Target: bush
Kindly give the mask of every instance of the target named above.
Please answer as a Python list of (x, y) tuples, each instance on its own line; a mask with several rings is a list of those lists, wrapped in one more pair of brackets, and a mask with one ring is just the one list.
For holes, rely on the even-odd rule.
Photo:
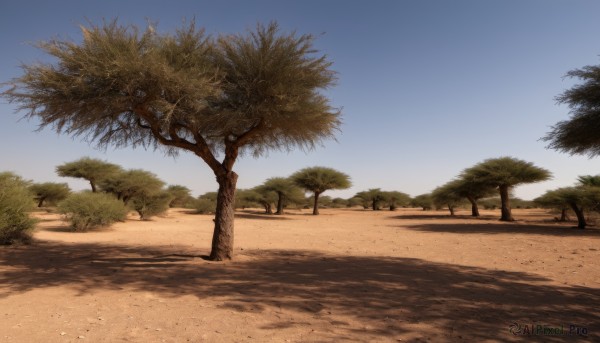
[(121, 221), (125, 219), (127, 214), (127, 210), (122, 202), (107, 194), (101, 193), (84, 192), (74, 194), (70, 196), (58, 205), (59, 212), (66, 215), (67, 219), (71, 222), (72, 226), (75, 231), (85, 231), (92, 228), (108, 226), (117, 221)]
[(0, 244), (10, 244), (19, 242), (24, 243), (28, 243), (31, 239), (30, 232), (34, 227), (36, 220), (29, 217), (29, 213), (34, 207), (32, 196), (27, 187), (27, 183), (16, 175), (8, 172), (0, 173)]
[(159, 215), (165, 213), (169, 209), (169, 205), (173, 199), (172, 195), (166, 192), (151, 194), (141, 194), (133, 197), (131, 206), (137, 211), (140, 216), (140, 220), (147, 220), (154, 216)]
[(216, 211), (216, 201), (209, 199), (204, 198), (200, 198), (195, 200), (195, 209), (197, 213), (204, 214), (215, 213)]

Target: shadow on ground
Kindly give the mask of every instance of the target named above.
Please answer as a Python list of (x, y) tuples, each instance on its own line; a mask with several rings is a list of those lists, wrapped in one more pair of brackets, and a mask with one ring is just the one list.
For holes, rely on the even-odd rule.
[(394, 227), (400, 227), (412, 230), (424, 232), (443, 232), (461, 234), (529, 234), (544, 235), (561, 236), (565, 237), (570, 236), (593, 237), (600, 238), (600, 230), (593, 228), (581, 229), (563, 224), (541, 225), (534, 225), (516, 222), (512, 223), (461, 223), (451, 224), (429, 223), (425, 223), (414, 225), (394, 225)]
[[(51, 242), (38, 242), (33, 245), (13, 248), (0, 248), (0, 298), (46, 287), (63, 286), (85, 293), (96, 290), (152, 291), (167, 297), (192, 295), (200, 299), (225, 296), (229, 299), (221, 305), (234, 311), (262, 311), (277, 308), (309, 315), (313, 318), (331, 320), (337, 338), (351, 339), (364, 334), (366, 328), (347, 325), (349, 320), (359, 321), (369, 328), (370, 335), (384, 339), (415, 332), (433, 341), (481, 341), (489, 338), (504, 341), (523, 339), (508, 332), (511, 323), (561, 326), (573, 324), (588, 327), (590, 340), (600, 341), (600, 289), (582, 287), (557, 286), (537, 275), (429, 262), (425, 260), (406, 258), (325, 255), (314, 251), (245, 251), (237, 261), (222, 263), (207, 262), (193, 252), (156, 247), (137, 247), (101, 244), (67, 244)], [(268, 329), (291, 326), (298, 323), (280, 321), (263, 326)], [(562, 342), (564, 337), (545, 336), (537, 338), (546, 342)], [(430, 332), (421, 332), (423, 323), (434, 329)]]

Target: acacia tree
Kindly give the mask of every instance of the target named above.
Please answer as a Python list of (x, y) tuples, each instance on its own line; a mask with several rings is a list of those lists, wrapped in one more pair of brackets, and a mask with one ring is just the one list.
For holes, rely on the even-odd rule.
[(312, 35), (280, 34), (276, 23), (260, 25), (252, 32), (214, 37), (207, 36), (193, 22), (184, 26), (173, 34), (161, 34), (151, 27), (141, 30), (133, 26), (122, 26), (114, 21), (98, 26), (83, 28), (83, 42), (57, 40), (41, 43), (40, 47), (58, 60), (55, 64), (40, 64), (24, 65), (24, 76), (13, 80), (14, 87), (3, 93), (10, 102), (20, 104), (19, 109), (27, 111), (27, 117), (39, 118), (42, 127), (51, 126), (59, 132), (84, 136), (102, 146), (163, 147), (167, 153), (175, 155), (180, 149), (191, 151), (212, 169), (219, 187), (210, 260), (231, 259), (233, 253), (235, 189), (238, 177), (233, 168), (239, 153), (246, 151), (258, 156), (271, 149), (312, 148), (326, 138), (331, 138), (340, 126), (339, 112), (320, 91), (334, 84), (336, 75), (330, 68), (332, 63), (314, 49)]
[(561, 207), (568, 205), (576, 215), (578, 222), (578, 228), (585, 229), (587, 225), (587, 222), (585, 216), (585, 208), (592, 209), (597, 206), (600, 201), (600, 188), (596, 187), (582, 186), (578, 186), (574, 187), (565, 187), (549, 191), (535, 199), (536, 202), (546, 206)]
[(118, 199), (123, 201), (126, 206), (132, 198), (138, 196), (146, 196), (157, 193), (161, 191), (165, 183), (152, 173), (141, 169), (133, 169), (131, 170), (123, 171), (104, 180), (100, 184), (100, 188), (105, 192), (114, 194)]
[(483, 183), (474, 180), (467, 175), (461, 175), (460, 177), (448, 183), (447, 186), (454, 193), (459, 196), (467, 199), (471, 205), (471, 215), (475, 218), (480, 216), (477, 200), (492, 196), (497, 192), (495, 188)]
[(192, 203), (194, 199), (189, 188), (181, 185), (169, 185), (166, 190), (167, 193), (171, 195), (171, 200), (169, 203), (169, 207), (183, 207), (188, 206)]
[(372, 210), (376, 211), (381, 209), (381, 203), (385, 200), (385, 196), (384, 191), (383, 193), (379, 187), (375, 189), (370, 189), (366, 191), (358, 192), (354, 197), (358, 198), (363, 199), (363, 202), (365, 209), (371, 204)]
[(475, 165), (463, 171), (462, 176), (489, 187), (497, 188), (499, 192), (501, 200), (501, 221), (514, 221), (511, 211), (509, 195), (510, 190), (519, 184), (539, 182), (547, 180), (551, 177), (551, 173), (545, 169), (536, 166), (529, 162), (510, 157), (499, 157), (501, 158), (488, 159)]
[(383, 196), (389, 207), (389, 210), (392, 211), (396, 210), (397, 206), (401, 206), (410, 204), (411, 198), (408, 194), (402, 192), (396, 191), (385, 191), (387, 192), (383, 192)]
[(569, 120), (561, 121), (554, 125), (551, 131), (542, 139), (550, 143), (547, 147), (572, 154), (586, 154), (591, 157), (600, 155), (600, 65), (595, 66), (586, 66), (581, 69), (572, 70), (567, 73), (567, 77), (580, 79), (584, 82), (574, 86), (555, 98), (559, 104), (567, 104), (570, 109), (571, 116)]
[(47, 182), (45, 183), (35, 183), (29, 186), (30, 191), (35, 195), (38, 202), (38, 207), (42, 207), (45, 201), (56, 202), (65, 199), (70, 193), (70, 187), (65, 183), (61, 183)]
[(318, 215), (319, 213), (318, 207), (319, 197), (324, 191), (335, 189), (348, 189), (351, 185), (350, 178), (348, 175), (331, 168), (317, 166), (315, 167), (305, 168), (294, 173), (290, 178), (300, 187), (306, 190), (314, 193), (313, 215)]
[(414, 197), (411, 201), (411, 205), (417, 207), (421, 207), (423, 211), (425, 211), (430, 210), (433, 206), (433, 201), (431, 195), (432, 194), (427, 193), (426, 194), (422, 194)]
[(277, 193), (277, 198), (276, 215), (282, 215), (283, 213), (284, 205), (288, 202), (296, 202), (301, 201), (304, 197), (302, 190), (295, 185), (293, 181), (288, 178), (278, 177), (274, 177), (266, 180), (262, 186), (266, 192), (271, 191)]
[(93, 193), (97, 191), (97, 183), (123, 170), (120, 166), (97, 159), (95, 159), (88, 157), (84, 157), (75, 161), (65, 163), (56, 167), (56, 171), (59, 176), (66, 177), (81, 178), (87, 180), (90, 184)]
[(454, 188), (452, 183), (448, 183), (444, 185), (439, 187), (438, 187), (431, 192), (431, 199), (438, 209), (447, 206), (451, 216), (455, 216), (455, 208), (459, 206), (464, 202), (463, 197), (456, 192)]

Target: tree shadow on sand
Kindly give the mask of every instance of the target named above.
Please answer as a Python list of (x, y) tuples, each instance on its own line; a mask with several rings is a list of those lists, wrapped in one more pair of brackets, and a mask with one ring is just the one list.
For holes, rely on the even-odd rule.
[[(551, 285), (548, 280), (538, 275), (430, 262), (411, 258), (326, 255), (315, 251), (260, 250), (245, 252), (238, 261), (223, 263), (210, 262), (184, 251), (158, 247), (137, 247), (101, 244), (67, 244), (51, 242), (38, 242), (28, 247), (0, 248), (0, 298), (45, 287), (62, 286), (84, 293), (94, 290), (152, 291), (167, 297), (193, 295), (200, 299), (227, 296), (228, 300), (220, 306), (239, 312), (279, 309), (307, 314), (316, 320), (330, 320), (332, 326), (331, 341), (351, 340), (366, 335), (377, 340), (418, 333), (424, 340), (443, 341), (497, 339), (501, 341), (521, 340), (523, 336), (513, 336), (509, 331), (509, 324), (576, 325), (588, 327), (590, 340), (600, 340), (600, 289)], [(294, 326), (297, 322), (283, 320), (265, 325), (263, 330)], [(436, 329), (431, 332), (420, 332), (414, 326), (424, 322)], [(536, 338), (547, 342), (562, 342), (564, 337), (545, 336)], [(348, 325), (349, 320), (358, 320), (369, 328)]]
[(575, 236), (600, 238), (600, 230), (590, 228), (582, 230), (572, 226), (567, 226), (563, 224), (545, 225), (535, 225), (516, 223), (483, 223), (460, 223), (452, 224), (426, 223), (415, 225), (396, 225), (393, 227), (400, 227), (412, 230), (424, 232), (441, 232), (461, 234), (527, 234), (546, 235), (568, 237)]

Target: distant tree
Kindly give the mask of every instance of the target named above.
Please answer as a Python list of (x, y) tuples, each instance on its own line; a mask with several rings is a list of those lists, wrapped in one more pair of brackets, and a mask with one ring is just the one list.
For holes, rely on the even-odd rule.
[(332, 199), (332, 206), (336, 208), (344, 208), (348, 206), (348, 200), (341, 198), (337, 197)]
[(475, 218), (480, 216), (478, 204), (478, 200), (492, 196), (497, 193), (496, 188), (485, 183), (479, 182), (468, 175), (460, 175), (458, 178), (451, 181), (446, 185), (454, 193), (458, 196), (466, 198), (471, 204), (471, 215)]
[(32, 184), (29, 188), (36, 198), (38, 202), (38, 207), (42, 207), (45, 201), (53, 202), (57, 202), (62, 200), (66, 198), (70, 193), (70, 187), (65, 183), (61, 183), (47, 182), (45, 183), (36, 183)]
[(572, 154), (586, 154), (592, 157), (600, 155), (600, 114), (600, 65), (595, 66), (586, 66), (581, 69), (572, 70), (567, 73), (567, 77), (580, 79), (584, 82), (574, 86), (555, 98), (559, 104), (567, 104), (570, 109), (571, 116), (569, 120), (561, 121), (552, 127), (552, 130), (542, 139), (550, 143), (548, 147), (554, 149)]
[(364, 199), (355, 196), (348, 199), (347, 200), (347, 207), (361, 206), (365, 209), (369, 207), (366, 203)]
[(131, 205), (135, 211), (139, 214), (141, 220), (149, 220), (151, 217), (163, 214), (169, 209), (169, 204), (172, 199), (171, 193), (164, 191), (160, 191), (153, 193), (142, 192), (132, 196)]
[(65, 163), (56, 167), (57, 174), (62, 177), (66, 177), (81, 178), (87, 180), (90, 184), (93, 193), (97, 191), (97, 184), (107, 178), (122, 171), (120, 166), (97, 159), (93, 159), (88, 157), (84, 157), (80, 159), (72, 162)]
[(451, 216), (455, 216), (455, 209), (464, 203), (464, 197), (457, 193), (453, 183), (451, 182), (439, 187), (438, 187), (431, 192), (431, 198), (435, 207), (440, 208), (447, 207), (449, 211)]
[(370, 189), (366, 191), (358, 192), (354, 197), (358, 198), (363, 199), (365, 205), (365, 209), (370, 206), (374, 211), (381, 209), (381, 203), (385, 201), (385, 196), (384, 191), (383, 193), (379, 187), (375, 189)]
[(217, 209), (217, 204), (218, 192), (208, 192), (199, 196), (194, 203), (194, 206), (197, 212), (203, 214), (215, 213)]
[(103, 146), (163, 147), (170, 155), (182, 150), (191, 151), (211, 168), (219, 185), (215, 223), (210, 260), (232, 259), (235, 190), (238, 176), (233, 169), (238, 156), (245, 151), (258, 156), (269, 150), (289, 150), (295, 147), (310, 149), (326, 138), (332, 138), (340, 126), (339, 112), (321, 92), (334, 84), (336, 77), (326, 56), (319, 56), (313, 45), (314, 37), (309, 35), (280, 34), (276, 23), (266, 26), (258, 25), (255, 31), (244, 34), (231, 34), (209, 37), (193, 22), (170, 34), (159, 34), (152, 26), (144, 31), (134, 26), (122, 26), (112, 21), (100, 26), (83, 27), (83, 40), (79, 43), (57, 39), (38, 45), (57, 61), (53, 64), (37, 63), (23, 66), (24, 75), (11, 82), (15, 86), (2, 94), (11, 102), (19, 104), (29, 117), (40, 119), (41, 127), (50, 126), (61, 132), (82, 136)]
[(587, 225), (585, 214), (586, 206), (588, 209), (596, 207), (600, 204), (600, 188), (596, 187), (582, 186), (576, 187), (566, 187), (553, 190), (547, 192), (543, 195), (535, 199), (535, 201), (546, 206), (553, 206), (557, 207), (567, 205), (571, 208), (576, 215), (578, 220), (578, 228), (585, 229)]
[(263, 185), (256, 187), (252, 189), (253, 193), (249, 193), (246, 200), (251, 201), (255, 201), (263, 206), (266, 214), (273, 214), (273, 209), (272, 211), (273, 204), (277, 202), (278, 198), (277, 193), (269, 189)]
[(529, 162), (510, 157), (501, 157), (499, 158), (489, 159), (479, 163), (463, 171), (463, 177), (473, 180), (478, 183), (492, 187), (497, 187), (501, 200), (501, 221), (513, 221), (510, 204), (509, 193), (512, 188), (520, 184), (538, 182), (547, 180), (551, 178), (551, 173), (545, 169), (536, 166)]
[(409, 204), (412, 198), (407, 194), (402, 192), (396, 191), (387, 191), (383, 192), (383, 196), (384, 200), (388, 204), (390, 211), (394, 211), (399, 206), (404, 206)]
[(187, 207), (194, 200), (191, 194), (191, 190), (185, 186), (179, 185), (171, 185), (167, 187), (166, 192), (171, 195), (171, 200), (168, 207)]
[(350, 178), (348, 175), (331, 168), (317, 166), (315, 167), (305, 168), (294, 173), (290, 178), (300, 187), (310, 192), (314, 193), (313, 215), (319, 215), (318, 207), (319, 197), (324, 191), (335, 189), (348, 189), (351, 185)]
[(558, 221), (563, 222), (569, 220), (568, 211), (571, 207), (568, 202), (560, 191), (555, 190), (551, 190), (538, 197), (533, 200), (538, 205), (544, 208), (550, 208), (560, 210), (561, 214), (560, 218), (557, 218)]
[(423, 211), (431, 210), (434, 204), (432, 199), (431, 194), (427, 193), (426, 194), (422, 194), (417, 196), (413, 198), (410, 204), (415, 207), (419, 207), (423, 209)]
[(165, 183), (152, 173), (141, 169), (132, 169), (115, 174), (109, 178), (102, 180), (100, 187), (103, 191), (114, 194), (118, 199), (123, 201), (126, 206), (132, 198), (138, 195), (148, 195), (157, 193), (162, 190)]
[(304, 195), (302, 191), (292, 180), (288, 178), (278, 177), (274, 177), (266, 180), (263, 186), (266, 191), (271, 191), (276, 193), (278, 197), (277, 202), (277, 209), (275, 213), (277, 215), (283, 214), (284, 206), (287, 202), (296, 202), (300, 201), (304, 199)]

